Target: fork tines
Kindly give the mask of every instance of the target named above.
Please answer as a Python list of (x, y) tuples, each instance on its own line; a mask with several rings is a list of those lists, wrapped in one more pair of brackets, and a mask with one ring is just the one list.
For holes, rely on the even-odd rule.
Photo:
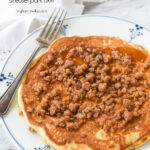
[(50, 44), (51, 41), (55, 39), (62, 25), (67, 13), (68, 12), (63, 9), (58, 8), (54, 8), (54, 9), (51, 14), (49, 18), (41, 32), (38, 38), (37, 39), (38, 41), (43, 43), (46, 44)]

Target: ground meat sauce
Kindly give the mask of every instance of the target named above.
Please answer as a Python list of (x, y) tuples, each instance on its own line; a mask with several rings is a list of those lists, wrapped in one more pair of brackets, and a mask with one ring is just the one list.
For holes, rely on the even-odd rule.
[[(49, 117), (55, 118), (54, 125), (58, 127), (63, 128), (70, 131), (77, 130), (88, 121), (93, 121), (106, 132), (114, 132), (125, 127), (136, 119), (144, 117), (145, 113), (143, 106), (149, 97), (147, 90), (150, 87), (148, 81), (144, 75), (146, 71), (150, 66), (150, 59), (147, 54), (136, 49), (134, 49), (134, 53), (131, 54), (124, 50), (92, 47), (87, 47), (83, 41), (79, 44), (71, 48), (65, 47), (61, 48), (60, 51), (53, 51), (47, 54), (44, 59), (35, 64), (36, 65), (29, 70), (31, 70), (24, 84), (24, 90), (23, 97), (25, 101), (27, 112), (42, 118)], [(31, 83), (29, 77), (33, 79)], [(31, 91), (28, 91), (29, 87)]]

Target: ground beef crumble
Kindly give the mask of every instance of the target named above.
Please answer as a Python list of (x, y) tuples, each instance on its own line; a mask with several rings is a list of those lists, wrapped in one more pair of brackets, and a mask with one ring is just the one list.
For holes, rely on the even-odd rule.
[[(107, 132), (114, 132), (125, 127), (126, 126), (137, 118), (144, 116), (143, 106), (146, 102), (149, 96), (147, 92), (146, 92), (149, 87), (149, 84), (144, 76), (144, 72), (149, 68), (150, 64), (150, 59), (142, 60), (138, 62), (143, 66), (141, 70), (139, 70), (135, 62), (129, 54), (124, 54), (116, 50), (111, 50), (110, 54), (105, 53), (105, 51), (101, 49), (97, 48), (87, 48), (80, 46), (75, 47), (70, 50), (64, 53), (65, 50), (56, 53), (49, 54), (45, 60), (39, 64), (39, 76), (44, 82), (38, 82), (32, 86), (32, 90), (35, 96), (38, 97), (39, 104), (35, 108), (27, 107), (27, 111), (31, 113), (35, 112), (36, 115), (43, 117), (48, 116), (56, 118), (55, 125), (62, 128), (65, 128), (70, 131), (79, 129), (81, 125), (85, 123), (90, 120), (94, 121), (103, 129)], [(54, 86), (51, 91), (49, 88), (49, 85), (57, 84), (58, 82), (58, 86)], [(30, 102), (26, 97), (26, 101)]]

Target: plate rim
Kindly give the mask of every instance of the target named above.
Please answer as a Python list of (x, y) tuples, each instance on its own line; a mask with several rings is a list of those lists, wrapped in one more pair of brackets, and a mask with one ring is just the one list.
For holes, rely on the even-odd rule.
[[(117, 20), (125, 22), (132, 24), (134, 24), (134, 25), (138, 23), (136, 23), (131, 21), (123, 18), (111, 16), (106, 15), (92, 14), (83, 14), (85, 15), (80, 15), (71, 17), (67, 17), (65, 20), (75, 19), (78, 18), (91, 17), (104, 18), (108, 18)], [(3, 130), (4, 129), (7, 134), (9, 138), (15, 146), (19, 149), (25, 150), (24, 149), (22, 145), (21, 145), (13, 135), (9, 129), (6, 123), (3, 115), (0, 117), (0, 121), (2, 125)], [(5, 61), (2, 66), (2, 69), (0, 70), (0, 74), (2, 74), (8, 62), (12, 55), (16, 50), (23, 42), (29, 38), (34, 34), (40, 30), (41, 30), (42, 26), (40, 26), (40, 27), (33, 31), (17, 44), (17, 46), (15, 46), (11, 52), (5, 60)], [(149, 33), (150, 31), (150, 29), (146, 28), (142, 26), (144, 30), (148, 31)]]

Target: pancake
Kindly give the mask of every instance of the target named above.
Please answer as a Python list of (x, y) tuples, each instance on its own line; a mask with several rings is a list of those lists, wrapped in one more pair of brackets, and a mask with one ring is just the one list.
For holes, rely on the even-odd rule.
[[(98, 36), (92, 36), (84, 37), (74, 36), (72, 37), (65, 37), (58, 39), (52, 43), (46, 52), (36, 59), (32, 63), (24, 77), (18, 91), (18, 100), (19, 108), (31, 130), (37, 132), (48, 145), (57, 150), (129, 150), (143, 144), (149, 140), (150, 136), (150, 114), (149, 107), (150, 101), (149, 96), (150, 68), (149, 70), (150, 63), (148, 54), (142, 46), (130, 44), (116, 37)], [(72, 90), (69, 94), (73, 94), (73, 97), (67, 101), (68, 96), (67, 94), (68, 78), (72, 77), (76, 78), (80, 77), (91, 81), (88, 81), (92, 87), (96, 86), (96, 94), (90, 99), (90, 95), (91, 88), (88, 89), (88, 84), (81, 87), (76, 80), (75, 86), (79, 86), (81, 90), (85, 87), (84, 94), (79, 94)], [(62, 65), (67, 68), (75, 68), (75, 71), (72, 75), (67, 69), (68, 75), (66, 83), (64, 79), (67, 76), (58, 75), (53, 82), (53, 72), (57, 75), (55, 70), (60, 67), (60, 70)], [(65, 110), (54, 111), (56, 108), (62, 101), (68, 103), (65, 106)], [(92, 62), (87, 61), (89, 66), (92, 66), (89, 73), (85, 63), (89, 55), (90, 55), (94, 58)], [(79, 112), (85, 113), (87, 118), (75, 119)], [(112, 94), (110, 90), (114, 90), (117, 94), (112, 103), (110, 102)], [(86, 51), (85, 55), (74, 55), (77, 48), (82, 54), (84, 49)], [(91, 72), (92, 68), (98, 68), (100, 64), (102, 69), (96, 72)], [(77, 94), (79, 100), (71, 107), (70, 103), (75, 100)], [(67, 64), (68, 59), (74, 62), (75, 67), (71, 66), (71, 62)], [(56, 95), (52, 98), (48, 98), (48, 103), (46, 98), (51, 94)], [(92, 113), (86, 113), (88, 107), (90, 107)], [(60, 121), (64, 116), (70, 120)], [(100, 63), (94, 64), (98, 57)], [(127, 80), (129, 75), (131, 79), (129, 82), (123, 80)], [(95, 108), (99, 108), (98, 112), (95, 111)], [(73, 111), (77, 103), (77, 109)], [(98, 77), (99, 73), (101, 75), (99, 80)], [(109, 110), (107, 110), (108, 106), (111, 106)], [(108, 118), (111, 125), (108, 124)], [(120, 55), (120, 59), (116, 58)], [(115, 69), (111, 69), (112, 65)], [(121, 67), (121, 71), (117, 69)], [(57, 91), (54, 89), (62, 89)], [(107, 95), (108, 99), (104, 99)], [(127, 101), (126, 95), (129, 97)], [(107, 105), (107, 101), (111, 103)], [(42, 64), (47, 64), (46, 67)], [(139, 93), (136, 95), (138, 89)], [(105, 80), (100, 83), (99, 81)], [(53, 110), (51, 105), (53, 105)]]

